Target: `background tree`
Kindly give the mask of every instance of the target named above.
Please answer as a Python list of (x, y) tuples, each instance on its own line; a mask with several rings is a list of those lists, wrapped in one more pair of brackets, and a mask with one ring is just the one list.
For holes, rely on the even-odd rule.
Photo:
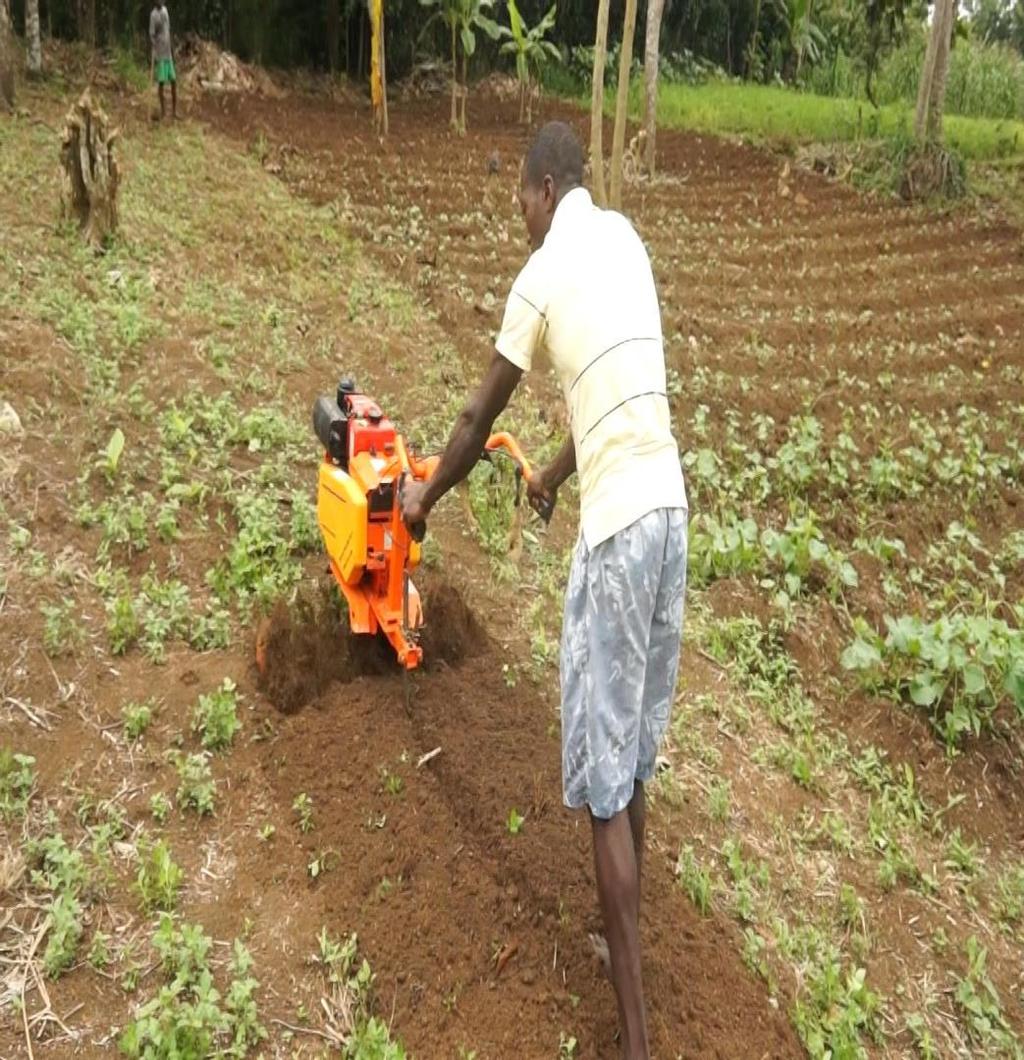
[(79, 39), (94, 48), (98, 42), (97, 37), (96, 0), (75, 0)]
[(865, 37), (865, 92), (872, 105), (877, 106), (873, 88), (873, 84), (884, 49), (895, 41), (905, 25), (907, 14), (913, 0), (864, 0), (863, 17), (866, 30)]
[(794, 80), (799, 77), (805, 56), (813, 62), (818, 62), (826, 38), (820, 27), (812, 21), (813, 0), (775, 0), (782, 19), (785, 31), (786, 60), (784, 74), (786, 80)]
[(340, 57), (341, 17), (339, 0), (325, 0), (325, 18), (328, 67), (331, 74), (335, 74), (339, 70)]
[(8, 0), (0, 0), (0, 103), (9, 109), (13, 108), (15, 100), (15, 78), (14, 74), (15, 60), (13, 34)]
[(644, 163), (649, 174), (653, 177), (655, 170), (655, 154), (657, 99), (657, 89), (659, 73), (659, 47), (661, 23), (663, 15), (665, 0), (648, 0), (645, 40), (644, 63), (644, 84), (645, 88), (644, 101), (645, 156)]
[(25, 7), (25, 28), (27, 55), (27, 70), (31, 76), (39, 76), (42, 71), (39, 7), (39, 0), (26, 0)]
[[(423, 6), (438, 8), (430, 20), (439, 19), (447, 26), (450, 35), (452, 74), (451, 125), (459, 135), (464, 135), (466, 131), (466, 101), (468, 94), (468, 62), (476, 50), (476, 31), (481, 28), (493, 41), (499, 38), (499, 26), (483, 13), (493, 7), (494, 0), (419, 0)], [(460, 50), (461, 54), (461, 81), (460, 76)]]
[(375, 130), (378, 136), (387, 136), (389, 123), (388, 118), (385, 39), (384, 30), (385, 25), (383, 0), (370, 0), (371, 20), (371, 93)]
[(942, 142), (943, 128), (943, 115), (948, 74), (950, 50), (955, 22), (956, 0), (936, 0), (931, 28), (920, 82), (915, 121), (915, 136), (920, 144), (938, 144)]
[(593, 196), (598, 205), (603, 207), (607, 205), (607, 196), (604, 177), (603, 142), (603, 130), (604, 82), (607, 53), (607, 41), (610, 0), (599, 0), (592, 72), (591, 131), (590, 157), (591, 161)]
[(628, 110), (630, 81), (633, 56), (633, 47), (637, 8), (637, 0), (626, 0), (623, 34), (620, 54), (618, 83), (609, 186), (609, 202), (613, 209), (622, 209), (623, 158)]
[(500, 49), (502, 53), (514, 55), (520, 88), (520, 102), (519, 121), (532, 122), (532, 97), (533, 75), (536, 71), (538, 85), (540, 82), (540, 70), (548, 60), (561, 61), (561, 53), (553, 43), (544, 39), (555, 24), (556, 14), (556, 3), (552, 6), (538, 23), (531, 29), (526, 26), (514, 0), (506, 0), (510, 21), (510, 27), (498, 26), (500, 34), (508, 38)]

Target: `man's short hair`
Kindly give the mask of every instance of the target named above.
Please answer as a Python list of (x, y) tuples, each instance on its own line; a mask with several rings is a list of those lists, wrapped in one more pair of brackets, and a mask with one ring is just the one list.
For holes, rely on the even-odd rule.
[(547, 175), (551, 177), (556, 189), (561, 190), (583, 185), (584, 154), (574, 130), (565, 122), (553, 121), (543, 125), (537, 134), (526, 156), (524, 168), (525, 183), (532, 188), (540, 187)]

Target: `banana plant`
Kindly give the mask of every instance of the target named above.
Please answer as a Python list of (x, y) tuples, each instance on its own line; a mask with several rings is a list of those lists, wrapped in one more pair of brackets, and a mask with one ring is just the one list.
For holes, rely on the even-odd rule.
[(820, 27), (812, 21), (813, 0), (776, 0), (776, 7), (784, 22), (790, 59), (795, 58), (794, 80), (798, 77), (805, 57), (812, 62), (817, 62), (826, 43), (826, 36)]
[(520, 103), (519, 122), (532, 123), (532, 86), (535, 74), (538, 85), (541, 67), (550, 59), (561, 61), (561, 53), (553, 42), (543, 39), (555, 25), (557, 3), (553, 4), (540, 21), (531, 29), (527, 27), (518, 10), (515, 0), (507, 0), (507, 7), (511, 26), (499, 26), (501, 37), (507, 38), (500, 50), (502, 54), (511, 54), (515, 55), (517, 74), (520, 86)]
[[(451, 125), (458, 135), (466, 135), (466, 99), (468, 94), (467, 75), (469, 58), (474, 54), (476, 46), (476, 30), (482, 30), (493, 40), (499, 39), (501, 27), (484, 13), (493, 7), (494, 0), (420, 0), (421, 6), (436, 9), (424, 27), (424, 31), (436, 20), (442, 21), (448, 29), (450, 37), (452, 73)], [(461, 82), (460, 77), (460, 50), (461, 54)]]

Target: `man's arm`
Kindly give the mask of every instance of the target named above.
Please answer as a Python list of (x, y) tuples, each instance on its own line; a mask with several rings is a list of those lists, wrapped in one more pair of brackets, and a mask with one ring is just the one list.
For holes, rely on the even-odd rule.
[(576, 470), (576, 452), (574, 440), (571, 433), (556, 456), (542, 469), (536, 470), (527, 485), (527, 497), (532, 507), (546, 519), (550, 518), (556, 499), (557, 490)]
[(506, 406), (522, 376), (522, 370), (500, 354), (495, 353), (483, 381), (459, 415), (437, 469), (426, 483), (410, 483), (404, 488), (402, 506), (403, 516), (409, 525), (422, 522), (441, 497), (466, 477), (479, 460), (496, 418)]
[(543, 470), (544, 485), (553, 491), (558, 489), (576, 470), (576, 450), (574, 440), (571, 433), (557, 455)]

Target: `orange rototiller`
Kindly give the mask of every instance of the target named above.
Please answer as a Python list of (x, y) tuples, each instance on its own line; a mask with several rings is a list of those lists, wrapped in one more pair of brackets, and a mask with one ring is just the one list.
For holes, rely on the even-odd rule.
[[(351, 378), (341, 379), (335, 397), (318, 396), (313, 409), (313, 428), (325, 451), (319, 468), (317, 508), (318, 519), (331, 570), (347, 601), (351, 631), (357, 634), (375, 634), (381, 630), (394, 649), (400, 665), (409, 671), (423, 661), (417, 633), (424, 619), (420, 598), (410, 576), (421, 560), (422, 527), (410, 530), (401, 516), (401, 494), (405, 481), (430, 479), (439, 462), (439, 456), (417, 458), (374, 399), (359, 392)], [(503, 449), (516, 464), (517, 474), (528, 481), (533, 471), (514, 438), (507, 433), (496, 433), (487, 440), (482, 457)]]

